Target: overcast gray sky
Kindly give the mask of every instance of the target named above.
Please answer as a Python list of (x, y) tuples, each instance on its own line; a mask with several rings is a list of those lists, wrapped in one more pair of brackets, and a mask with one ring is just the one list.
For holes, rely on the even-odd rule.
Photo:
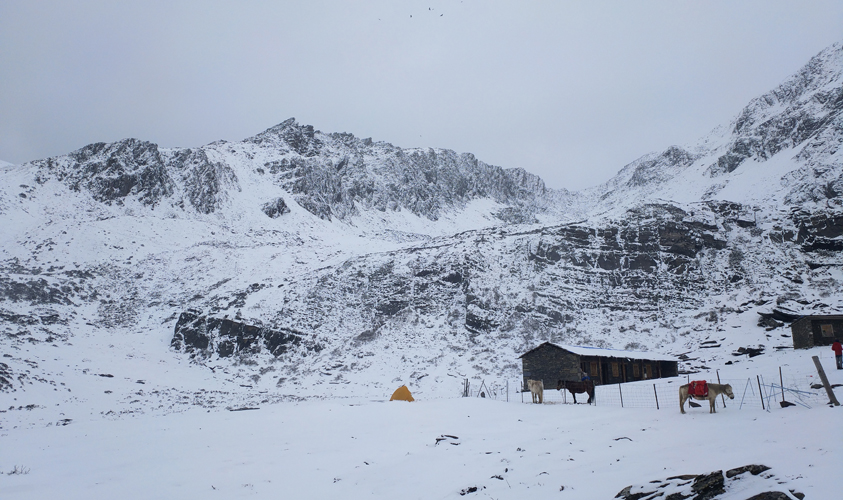
[(16, 163), (70, 152), (90, 143), (133, 137), (153, 141), (164, 147), (197, 146), (219, 139), (242, 140), (290, 117), (326, 132), (348, 132), (405, 147), (442, 147), (472, 153), (485, 162), (506, 167), (522, 167), (543, 177), (550, 187), (580, 189), (606, 181), (623, 166), (643, 154), (675, 144), (689, 144), (738, 113), (748, 100), (774, 87), (822, 49), (843, 38), (843, 1), (525, 1), (458, 0), (328, 1), (78, 1), (1, 0), (0, 5), (0, 159)]

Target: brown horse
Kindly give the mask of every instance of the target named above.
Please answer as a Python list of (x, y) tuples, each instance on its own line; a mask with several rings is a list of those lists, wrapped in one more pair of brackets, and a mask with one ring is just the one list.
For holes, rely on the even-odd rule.
[(595, 392), (594, 391), (594, 384), (592, 380), (580, 381), (568, 381), (558, 380), (557, 385), (557, 390), (567, 389), (572, 394), (575, 404), (577, 403), (576, 398), (576, 394), (587, 393), (588, 397), (587, 403), (591, 404), (593, 400)]
[(715, 408), (715, 401), (717, 396), (724, 394), (731, 399), (734, 399), (734, 395), (731, 386), (728, 384), (718, 384), (708, 383), (708, 396), (689, 396), (689, 384), (682, 385), (679, 389), (680, 403), (680, 411), (684, 414), (684, 402), (690, 398), (701, 400), (708, 400), (710, 404), (710, 413), (716, 413)]

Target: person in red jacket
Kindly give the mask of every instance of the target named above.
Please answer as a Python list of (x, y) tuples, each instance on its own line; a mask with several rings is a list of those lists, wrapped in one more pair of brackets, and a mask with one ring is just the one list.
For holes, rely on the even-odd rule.
[(834, 351), (835, 355), (837, 368), (838, 370), (843, 369), (843, 346), (839, 340), (835, 340), (832, 346), (832, 350)]

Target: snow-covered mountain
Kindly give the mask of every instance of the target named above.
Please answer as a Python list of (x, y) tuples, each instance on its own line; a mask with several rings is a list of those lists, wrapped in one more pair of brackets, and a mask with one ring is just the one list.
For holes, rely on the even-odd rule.
[(491, 211), (490, 216), (505, 222), (533, 221), (535, 212), (552, 212), (565, 205), (570, 193), (547, 189), (540, 178), (521, 169), (504, 169), (483, 163), (470, 154), (458, 154), (449, 150), (402, 149), (386, 143), (357, 138), (347, 133), (324, 134), (291, 118), (255, 136), (236, 143), (221, 141), (194, 149), (166, 149), (145, 141), (130, 139), (111, 144), (96, 143), (64, 156), (32, 162), (26, 167), (37, 171), (34, 181), (40, 186), (54, 179), (74, 191), (85, 191), (95, 200), (107, 205), (139, 205), (154, 210), (162, 205), (181, 211), (184, 215), (222, 213), (223, 217), (247, 217), (260, 210), (273, 219), (289, 211), (289, 205), (295, 203), (317, 217), (330, 221), (336, 219), (350, 223), (367, 212), (404, 212), (435, 222), (444, 214), (459, 212), (474, 200), (490, 200), (501, 205), (501, 211)]
[[(0, 390), (13, 391), (39, 384), (73, 383), (72, 375), (127, 368), (136, 360), (182, 363), (179, 378), (202, 372), (235, 389), (297, 397), (317, 386), (320, 394), (379, 394), (401, 382), (429, 392), (453, 392), (463, 378), (517, 377), (517, 355), (545, 340), (685, 356), (682, 370), (697, 371), (744, 346), (789, 346), (788, 331), (768, 315), (776, 308), (793, 312), (840, 313), (843, 239), (843, 114), (843, 43), (824, 50), (782, 85), (749, 103), (735, 120), (689, 147), (675, 147), (634, 160), (606, 183), (581, 193), (550, 189), (536, 176), (519, 169), (504, 169), (449, 150), (401, 148), (344, 133), (322, 133), (291, 119), (241, 142), (220, 141), (196, 148), (165, 148), (137, 139), (90, 145), (69, 154), (16, 166), (0, 164), (0, 346)], [(702, 342), (714, 339), (720, 347), (689, 356)], [(158, 385), (167, 386), (172, 379), (158, 373)]]
[(768, 210), (797, 206), (839, 207), (843, 191), (843, 157), (840, 147), (843, 135), (843, 42), (838, 42), (815, 56), (800, 70), (774, 89), (752, 100), (728, 125), (719, 127), (691, 147), (672, 146), (663, 152), (645, 155), (625, 167), (610, 181), (587, 192), (599, 208), (605, 210), (611, 207), (627, 208), (631, 200), (664, 199), (682, 202), (695, 202), (703, 200), (725, 200)]

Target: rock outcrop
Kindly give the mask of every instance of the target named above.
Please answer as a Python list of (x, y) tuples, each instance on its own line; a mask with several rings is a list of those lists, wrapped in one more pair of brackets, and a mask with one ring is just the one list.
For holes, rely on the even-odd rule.
[(43, 183), (52, 178), (59, 180), (75, 191), (87, 190), (95, 200), (108, 204), (121, 203), (128, 196), (136, 197), (141, 203), (154, 207), (167, 197), (173, 194), (175, 186), (166, 166), (164, 159), (156, 144), (135, 139), (127, 139), (113, 144), (97, 143), (86, 146), (68, 155), (36, 161), (30, 164), (37, 170), (36, 182)]
[(291, 330), (273, 330), (236, 321), (205, 316), (196, 311), (188, 311), (181, 314), (176, 324), (171, 344), (173, 349), (194, 355), (207, 356), (214, 354), (220, 357), (245, 356), (258, 354), (265, 352), (276, 357), (286, 353), (289, 349), (306, 345), (311, 349), (320, 350), (319, 346), (307, 341), (302, 333)]
[(722, 469), (707, 474), (674, 476), (666, 479), (649, 481), (645, 484), (627, 486), (614, 497), (624, 500), (649, 500), (657, 498), (667, 500), (717, 500), (723, 498), (740, 498), (744, 500), (786, 500), (794, 498), (803, 499), (805, 495), (797, 491), (782, 487), (786, 482), (774, 475), (767, 466), (754, 464), (727, 470), (724, 476)]

